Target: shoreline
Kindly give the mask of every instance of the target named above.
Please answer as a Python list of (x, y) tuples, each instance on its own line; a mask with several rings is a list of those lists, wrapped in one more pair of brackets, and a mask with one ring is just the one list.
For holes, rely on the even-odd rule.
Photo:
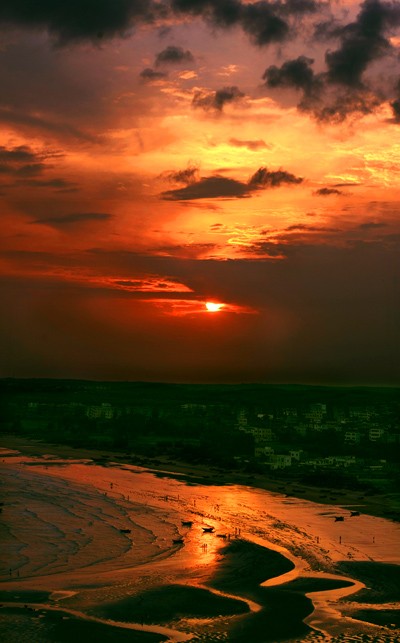
[[(146, 458), (146, 463), (138, 467), (158, 475), (203, 485), (225, 485), (236, 484), (246, 487), (265, 490), (270, 492), (306, 500), (328, 506), (345, 506), (348, 511), (353, 508), (361, 513), (397, 522), (389, 514), (393, 511), (400, 511), (400, 498), (393, 499), (385, 495), (363, 496), (362, 492), (345, 489), (330, 490), (330, 497), (326, 497), (326, 489), (283, 479), (272, 479), (263, 475), (229, 471), (216, 473), (214, 469), (205, 465), (193, 465), (180, 461), (172, 461), (166, 458), (159, 457), (154, 459)], [(94, 459), (96, 463), (106, 465), (112, 462), (119, 464), (130, 464), (133, 456), (121, 452), (83, 448), (75, 448), (70, 446), (45, 442), (12, 435), (1, 435), (0, 440), (0, 447), (7, 449), (19, 451), (23, 454), (40, 457), (51, 455), (69, 459)]]

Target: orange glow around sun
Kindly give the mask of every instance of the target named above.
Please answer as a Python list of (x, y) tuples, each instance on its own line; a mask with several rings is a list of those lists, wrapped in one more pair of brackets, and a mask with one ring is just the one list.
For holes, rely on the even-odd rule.
[(211, 312), (215, 312), (219, 311), (223, 304), (216, 303), (210, 302), (206, 302), (206, 306), (207, 310)]

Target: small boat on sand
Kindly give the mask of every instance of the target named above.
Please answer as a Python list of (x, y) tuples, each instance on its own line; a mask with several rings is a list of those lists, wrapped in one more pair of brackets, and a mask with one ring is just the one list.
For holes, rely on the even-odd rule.
[(183, 539), (182, 537), (180, 538), (173, 539), (173, 543), (176, 544), (181, 544), (183, 543)]
[(342, 516), (335, 516), (335, 522), (342, 521), (344, 521), (344, 517)]
[(182, 526), (191, 527), (193, 525), (193, 521), (184, 521), (182, 520), (181, 522)]
[(360, 512), (358, 511), (351, 511), (350, 516), (351, 517), (356, 516), (360, 516)]
[(226, 539), (227, 538), (227, 534), (216, 534), (217, 537), (220, 538)]
[(120, 529), (120, 532), (123, 533), (131, 533), (131, 529)]
[(204, 533), (211, 533), (216, 529), (213, 527), (204, 527), (202, 528)]

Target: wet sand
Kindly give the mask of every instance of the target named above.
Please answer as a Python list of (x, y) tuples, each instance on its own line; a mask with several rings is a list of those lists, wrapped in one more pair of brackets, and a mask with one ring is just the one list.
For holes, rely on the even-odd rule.
[[(320, 503), (330, 506), (335, 506), (339, 503), (344, 503), (351, 509), (357, 510), (365, 514), (399, 520), (400, 514), (400, 493), (396, 494), (368, 496), (359, 491), (344, 490), (338, 489), (328, 491), (320, 487), (305, 485), (294, 481), (288, 482), (262, 475), (253, 475), (232, 471), (218, 471), (205, 465), (193, 465), (178, 461), (172, 461), (168, 458), (146, 458), (145, 468), (157, 472), (162, 476), (178, 478), (198, 484), (214, 485), (239, 484), (283, 494), (289, 494), (293, 497)], [(122, 463), (130, 463), (132, 456), (120, 452), (79, 448), (73, 448), (69, 446), (42, 442), (38, 440), (31, 440), (11, 435), (0, 436), (0, 447), (18, 450), (29, 455), (42, 456), (46, 454), (51, 454), (70, 459), (102, 459), (105, 464), (108, 459)]]
[(141, 632), (136, 630), (114, 627), (104, 623), (93, 622), (80, 618), (75, 617), (63, 611), (53, 611), (37, 608), (32, 612), (32, 608), (3, 607), (1, 611), (1, 626), (2, 640), (8, 643), (66, 643), (72, 642), (81, 643), (158, 643), (169, 640), (167, 636), (150, 632)]
[[(399, 525), (368, 515), (336, 524), (333, 516), (344, 507), (328, 507), (240, 485), (204, 486), (156, 476), (145, 470), (122, 463), (104, 467), (88, 462), (9, 455), (3, 464), (2, 477), (6, 500), (0, 522), (5, 566), (0, 576), (0, 621), (7, 643), (105, 640), (130, 641), (225, 641), (251, 643), (283, 640), (312, 641), (319, 640), (356, 641), (390, 643), (399, 639), (396, 616), (399, 605)], [(202, 531), (212, 525), (214, 534)], [(192, 527), (181, 525), (190, 519)], [(172, 543), (179, 536), (184, 543)]]

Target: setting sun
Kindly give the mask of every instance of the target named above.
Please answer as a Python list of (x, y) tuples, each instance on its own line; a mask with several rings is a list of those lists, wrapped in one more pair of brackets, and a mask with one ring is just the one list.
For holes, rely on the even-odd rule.
[(223, 304), (221, 304), (210, 302), (206, 302), (206, 304), (205, 304), (207, 309), (212, 312), (216, 312), (219, 311)]

